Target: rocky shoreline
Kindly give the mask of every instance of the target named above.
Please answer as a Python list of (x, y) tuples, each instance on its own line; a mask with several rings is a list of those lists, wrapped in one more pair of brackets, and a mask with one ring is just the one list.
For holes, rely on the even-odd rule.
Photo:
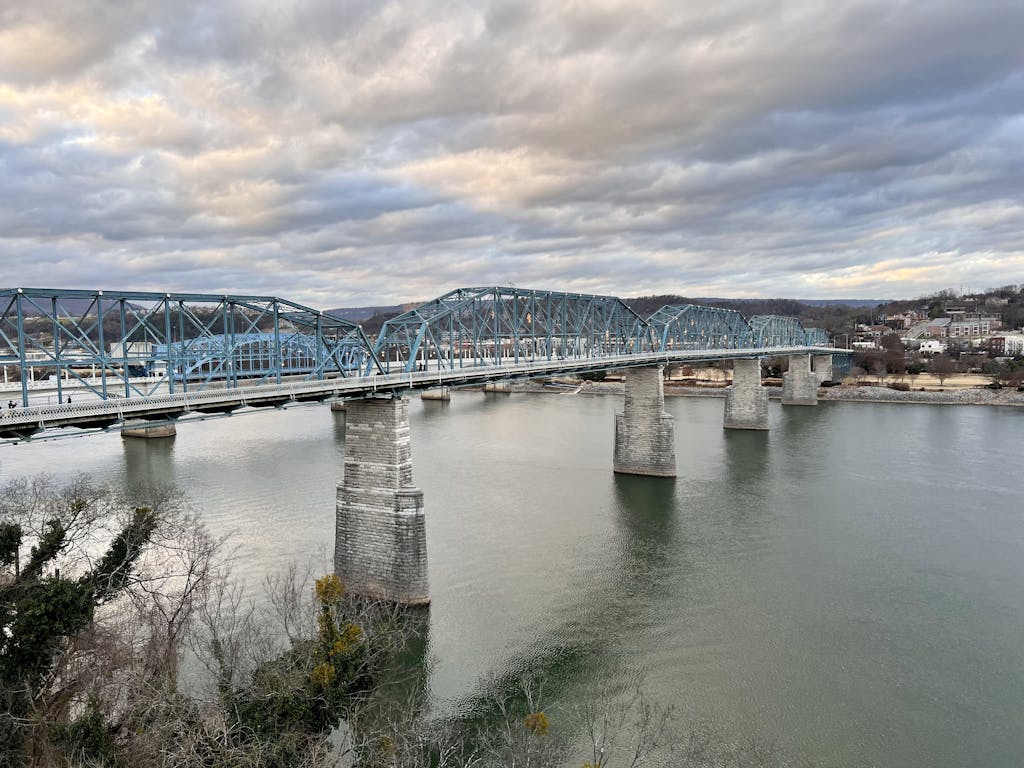
[[(882, 387), (872, 387), (842, 385), (818, 390), (819, 401), (831, 401), (963, 405), (986, 405), (1020, 407), (1024, 406), (1024, 393), (1011, 388), (996, 390), (979, 387), (938, 391), (900, 391)], [(604, 382), (584, 381), (575, 386), (567, 383), (557, 386), (552, 386), (534, 381), (513, 383), (512, 390), (516, 392), (595, 395), (608, 394), (624, 394), (622, 382)], [(725, 398), (726, 387), (681, 385), (673, 382), (666, 382), (665, 397), (712, 397)], [(769, 398), (781, 399), (781, 387), (769, 387)]]

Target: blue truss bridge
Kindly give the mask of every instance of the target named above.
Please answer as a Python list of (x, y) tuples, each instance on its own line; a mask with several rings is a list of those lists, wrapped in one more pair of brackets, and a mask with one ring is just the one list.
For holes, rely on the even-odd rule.
[(393, 394), (419, 389), (690, 362), (777, 356), (842, 354), (820, 329), (803, 328), (796, 318), (776, 316), (743, 317), (739, 312), (697, 305), (666, 306), (644, 319), (616, 297), (502, 287), (459, 288), (389, 320), (372, 339), (359, 325), (282, 298), (262, 296), (18, 288), (0, 290), (0, 358), (5, 396), (0, 424), (0, 438), (20, 440), (42, 431), (62, 428), (105, 429), (128, 423), (171, 421), (187, 414), (229, 413), (238, 409), (281, 406), (294, 402)]

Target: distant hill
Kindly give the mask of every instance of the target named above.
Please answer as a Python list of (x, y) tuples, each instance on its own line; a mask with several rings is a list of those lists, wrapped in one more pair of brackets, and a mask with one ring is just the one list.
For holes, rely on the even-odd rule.
[(753, 304), (765, 302), (793, 302), (807, 306), (826, 307), (830, 306), (837, 307), (841, 306), (854, 307), (873, 307), (890, 303), (892, 299), (745, 299), (704, 297), (695, 299), (693, 303), (709, 305), (722, 304), (742, 304), (746, 303)]
[(880, 305), (886, 305), (892, 302), (892, 299), (835, 299), (831, 300), (817, 299), (798, 299), (800, 303), (810, 306), (820, 306), (818, 307), (833, 306), (864, 307), (874, 307)]
[(419, 306), (424, 302), (411, 302), (399, 305), (362, 307), (354, 308), (339, 308), (326, 310), (326, 313), (342, 319), (360, 324), (364, 332), (371, 336), (379, 333), (384, 322), (415, 307)]

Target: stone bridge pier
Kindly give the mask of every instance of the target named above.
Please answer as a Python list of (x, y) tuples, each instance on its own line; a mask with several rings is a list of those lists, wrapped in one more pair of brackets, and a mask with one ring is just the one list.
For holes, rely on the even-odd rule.
[(796, 354), (789, 356), (789, 369), (783, 374), (782, 403), (786, 405), (817, 405), (817, 391), (819, 384), (818, 375), (811, 370), (811, 354)]
[(812, 359), (812, 370), (818, 377), (818, 381), (819, 385), (827, 381), (832, 381), (833, 377), (833, 358), (831, 354), (822, 354), (818, 355), (814, 355)]
[(337, 488), (334, 570), (351, 593), (410, 605), (427, 605), (429, 600), (423, 492), (413, 485), (408, 400), (402, 396), (349, 400), (347, 406), (344, 473), (343, 481)]
[(735, 359), (733, 363), (733, 385), (727, 390), (724, 415), (724, 428), (731, 429), (768, 430), (768, 392), (761, 384), (761, 365), (759, 359)]
[(614, 472), (618, 473), (670, 477), (676, 477), (673, 417), (664, 410), (663, 366), (625, 369), (625, 398), (624, 411), (615, 416)]

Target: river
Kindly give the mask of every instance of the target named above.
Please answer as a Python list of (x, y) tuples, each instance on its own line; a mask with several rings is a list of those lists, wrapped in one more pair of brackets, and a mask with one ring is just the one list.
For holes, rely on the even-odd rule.
[[(412, 401), (414, 478), (425, 494), (431, 587), (429, 687), (438, 708), (456, 708), (482, 691), (483, 682), (525, 669), (544, 672), (551, 697), (567, 700), (612, 687), (641, 671), (653, 699), (674, 704), (683, 720), (707, 725), (727, 739), (765, 738), (795, 756), (830, 765), (928, 767), (1020, 765), (1024, 738), (1024, 409), (826, 402), (814, 408), (772, 406), (768, 433), (725, 432), (719, 399), (668, 398), (666, 408), (675, 416), (678, 480), (614, 476), (611, 468), (615, 396), (456, 393), (449, 403)], [(214, 532), (232, 531), (240, 549), (237, 569), (255, 588), (263, 574), (293, 562), (328, 562), (333, 544), (334, 493), (342, 472), (345, 416), (318, 405), (182, 424), (175, 440), (123, 440), (117, 433), (0, 447), (1, 478), (45, 472), (64, 478), (82, 471), (109, 482), (172, 482), (187, 491)]]

